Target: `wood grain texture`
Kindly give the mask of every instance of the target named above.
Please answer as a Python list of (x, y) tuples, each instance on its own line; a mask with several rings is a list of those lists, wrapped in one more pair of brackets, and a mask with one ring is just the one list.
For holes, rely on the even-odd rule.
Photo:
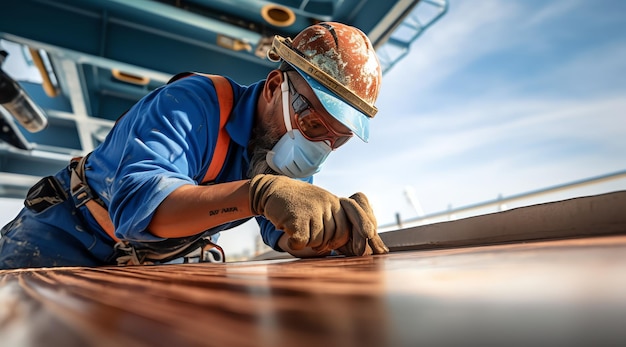
[(622, 327), (626, 313), (626, 236), (602, 237), (453, 249), (401, 252), (372, 257), (346, 258), (341, 257), (307, 260), (285, 260), (216, 264), (192, 264), (137, 267), (73, 268), (14, 270), (0, 272), (0, 340), (3, 346), (342, 346), (547, 345), (602, 345), (626, 342), (626, 333)]

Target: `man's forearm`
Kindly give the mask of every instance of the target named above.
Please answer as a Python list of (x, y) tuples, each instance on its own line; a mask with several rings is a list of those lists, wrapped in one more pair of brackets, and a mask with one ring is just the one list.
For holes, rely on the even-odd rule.
[(158, 207), (149, 225), (148, 229), (153, 235), (166, 238), (170, 238), (190, 236), (219, 225), (229, 222), (253, 216), (250, 210), (249, 195), (249, 180), (238, 181), (206, 186), (185, 185), (172, 192)]

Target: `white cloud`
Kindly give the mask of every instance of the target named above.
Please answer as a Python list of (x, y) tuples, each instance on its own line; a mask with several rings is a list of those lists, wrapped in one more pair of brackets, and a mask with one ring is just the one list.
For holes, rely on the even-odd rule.
[[(393, 222), (396, 211), (406, 218), (416, 215), (402, 193), (406, 186), (413, 187), (426, 213), (441, 211), (451, 205), (457, 207), (496, 198), (500, 194), (508, 196), (625, 169), (626, 139), (624, 135), (626, 102), (623, 96), (626, 89), (623, 78), (626, 64), (626, 39), (619, 33), (601, 44), (585, 27), (595, 27), (594, 21), (603, 21), (602, 16), (590, 16), (584, 27), (572, 13), (586, 11), (581, 2), (514, 2), (504, 1), (458, 2), (452, 1), (450, 11), (415, 43), (409, 56), (386, 75), (379, 101), (380, 114), (372, 123), (372, 139), (368, 145), (354, 141), (332, 155), (316, 182), (339, 195), (348, 195), (356, 191), (364, 191), (370, 198), (380, 223)], [(609, 184), (571, 192), (585, 194), (626, 188), (625, 179)], [(506, 64), (523, 55), (534, 58), (531, 62), (522, 60), (519, 64)], [(479, 91), (463, 90), (460, 86), (479, 87)], [(492, 66), (482, 63), (488, 59), (494, 60)], [(554, 200), (568, 195), (551, 195)], [(551, 30), (558, 20), (558, 31)]]
[[(506, 20), (517, 13), (520, 8), (519, 4), (512, 2), (489, 1), (479, 2), (451, 2), (449, 11), (417, 40), (412, 46), (410, 55), (400, 62), (388, 73), (383, 82), (382, 98), (388, 97), (392, 100), (405, 99), (410, 102), (412, 96), (419, 96), (464, 68), (473, 61), (496, 48), (501, 50), (503, 42), (510, 42), (502, 37), (507, 33), (499, 28), (508, 25)], [(381, 104), (385, 104), (385, 100), (380, 100)]]
[(533, 28), (541, 27), (546, 25), (550, 25), (553, 21), (558, 20), (566, 16), (570, 16), (574, 13), (578, 12), (586, 2), (585, 0), (568, 0), (566, 1), (559, 1), (543, 2), (538, 6), (529, 1), (526, 2), (527, 10), (527, 19), (521, 28), (524, 30), (529, 30)]

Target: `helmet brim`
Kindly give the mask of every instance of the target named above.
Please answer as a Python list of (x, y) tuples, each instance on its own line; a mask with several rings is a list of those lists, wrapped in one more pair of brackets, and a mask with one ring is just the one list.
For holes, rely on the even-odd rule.
[(294, 65), (290, 64), (305, 80), (327, 112), (340, 122), (347, 127), (364, 142), (368, 142), (369, 138), (369, 126), (370, 118), (360, 111), (346, 102), (340, 97), (313, 78)]

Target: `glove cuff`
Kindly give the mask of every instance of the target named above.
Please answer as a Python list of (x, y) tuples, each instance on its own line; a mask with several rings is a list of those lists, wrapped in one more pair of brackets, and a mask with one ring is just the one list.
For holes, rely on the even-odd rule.
[(271, 175), (267, 174), (259, 174), (250, 179), (249, 198), (250, 208), (251, 212), (255, 215), (264, 215), (264, 209), (266, 202), (267, 198), (267, 194), (266, 194), (273, 182), (278, 176)]

